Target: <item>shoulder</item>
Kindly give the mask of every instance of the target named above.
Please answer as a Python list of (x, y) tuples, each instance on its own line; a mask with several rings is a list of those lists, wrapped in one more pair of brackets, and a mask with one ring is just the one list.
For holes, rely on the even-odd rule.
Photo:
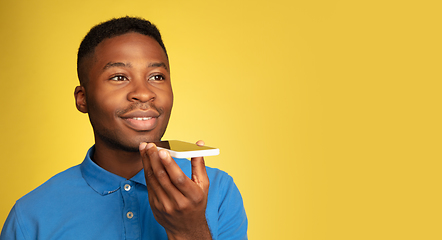
[(54, 176), (38, 187), (24, 196), (17, 200), (4, 225), (1, 236), (7, 238), (14, 236), (14, 239), (21, 239), (34, 238), (36, 235), (36, 228), (41, 222), (45, 222), (52, 217), (54, 217), (57, 212), (66, 207), (65, 200), (71, 198), (71, 192), (77, 192), (78, 186), (86, 184), (82, 177), (79, 165), (64, 171)]
[(55, 175), (48, 180), (44, 183), (21, 198), (16, 202), (16, 207), (20, 209), (20, 208), (28, 206), (32, 206), (36, 207), (38, 204), (43, 203), (47, 204), (49, 202), (54, 200), (54, 194), (61, 196), (65, 193), (73, 190), (79, 185), (84, 185), (86, 184), (82, 176), (79, 164)]

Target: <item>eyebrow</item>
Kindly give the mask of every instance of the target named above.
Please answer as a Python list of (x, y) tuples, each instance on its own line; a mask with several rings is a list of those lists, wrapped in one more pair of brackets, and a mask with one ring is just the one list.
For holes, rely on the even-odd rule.
[[(105, 70), (109, 68), (116, 67), (131, 67), (133, 66), (129, 63), (119, 62), (109, 62), (104, 66), (103, 70)], [(148, 67), (162, 67), (168, 70), (168, 69), (165, 63), (161, 62), (154, 62), (149, 64)]]
[(166, 67), (165, 63), (161, 62), (153, 62), (155, 63), (151, 63), (147, 66), (150, 67), (162, 67), (166, 69), (167, 70), (168, 70), (167, 65)]
[(104, 67), (103, 70), (105, 70), (109, 68), (116, 67), (131, 67), (131, 64), (130, 63), (116, 62), (111, 62), (107, 63)]

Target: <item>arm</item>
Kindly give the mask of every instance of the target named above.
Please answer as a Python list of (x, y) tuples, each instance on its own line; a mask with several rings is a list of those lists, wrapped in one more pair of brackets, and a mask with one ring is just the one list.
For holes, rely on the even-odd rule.
[(192, 169), (192, 180), (187, 177), (171, 157), (167, 151), (163, 150), (159, 151), (154, 144), (140, 143), (140, 152), (142, 157), (150, 205), (155, 218), (165, 229), (169, 239), (212, 239), (205, 215), (205, 211), (208, 197), (209, 181), (205, 168), (204, 159), (201, 157), (191, 159)]
[(220, 188), (218, 188), (217, 193), (220, 198), (218, 204), (218, 224), (217, 235), (218, 239), (227, 239), (244, 240), (248, 239), (247, 237), (248, 223), (247, 217), (244, 206), (242, 197), (232, 177), (227, 174), (223, 174), (223, 176), (217, 182), (213, 182), (212, 186), (215, 184), (220, 184)]
[(12, 209), (5, 222), (0, 236), (0, 240), (22, 240), (26, 239), (24, 235), (23, 231), (20, 225), (18, 217), (16, 211), (16, 207), (15, 205)]

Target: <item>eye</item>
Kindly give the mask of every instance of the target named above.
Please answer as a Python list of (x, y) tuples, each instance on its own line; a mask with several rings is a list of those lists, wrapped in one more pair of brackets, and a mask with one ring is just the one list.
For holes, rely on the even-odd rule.
[(122, 75), (116, 75), (112, 77), (111, 76), (110, 80), (117, 81), (124, 81), (128, 80), (126, 76)]
[(158, 74), (150, 76), (148, 80), (151, 81), (161, 81), (165, 80), (165, 77), (164, 76), (160, 74)]

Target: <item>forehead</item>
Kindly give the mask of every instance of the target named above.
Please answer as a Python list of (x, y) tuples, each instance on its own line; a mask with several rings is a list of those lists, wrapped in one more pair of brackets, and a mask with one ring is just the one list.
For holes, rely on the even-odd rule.
[(125, 60), (141, 58), (148, 60), (159, 61), (164, 62), (168, 67), (168, 60), (166, 55), (164, 51), (161, 47), (156, 40), (149, 36), (138, 33), (132, 32), (128, 33), (103, 40), (102, 42), (98, 44), (94, 51), (94, 57), (95, 63), (100, 62), (101, 60), (105, 61), (110, 59), (117, 60), (114, 58), (129, 58)]

